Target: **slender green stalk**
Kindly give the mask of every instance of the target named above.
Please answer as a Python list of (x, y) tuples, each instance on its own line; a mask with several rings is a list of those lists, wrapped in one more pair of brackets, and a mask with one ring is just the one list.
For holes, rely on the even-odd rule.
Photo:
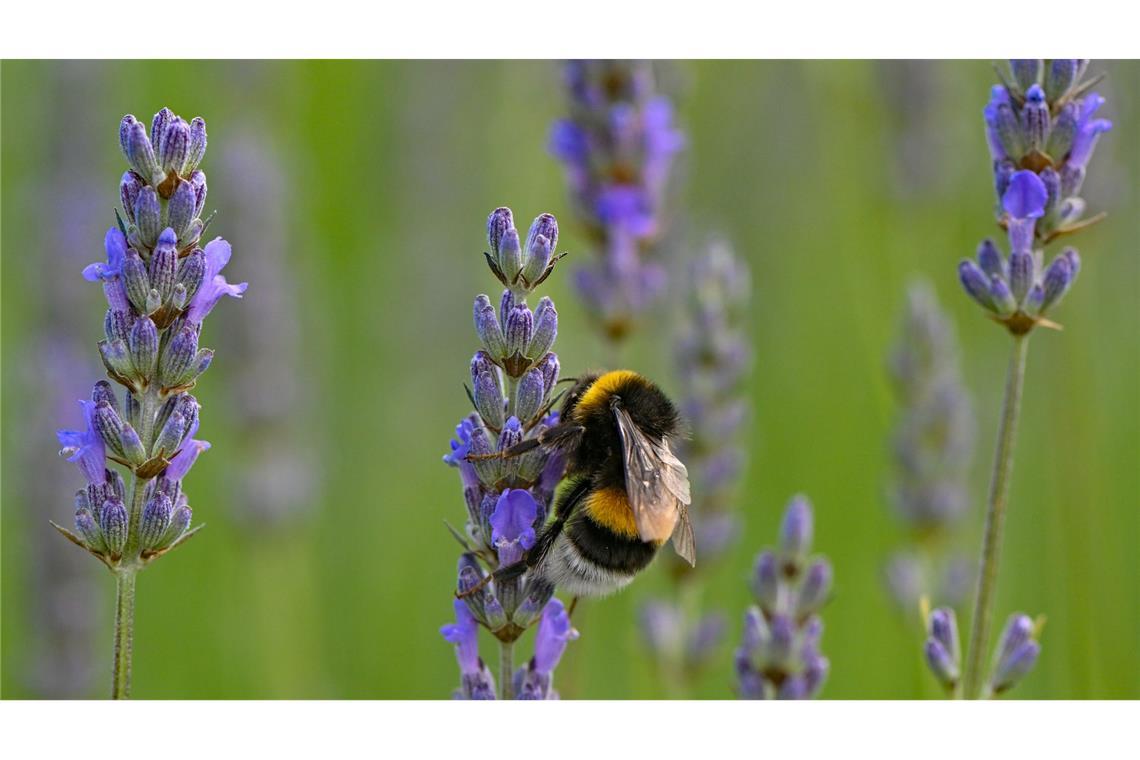
[(513, 689), (513, 642), (500, 641), (499, 684), (499, 698), (502, 700), (511, 700), (514, 698)]
[(968, 649), (962, 696), (968, 699), (981, 698), (983, 659), (988, 647), (1009, 482), (1012, 471), (1016, 434), (1028, 347), (1028, 335), (1015, 335), (1013, 340), (987, 507), (979, 574)]
[(136, 578), (136, 569), (132, 567), (123, 567), (116, 572), (117, 588), (114, 640), (112, 699), (127, 699), (130, 695), (132, 650)]

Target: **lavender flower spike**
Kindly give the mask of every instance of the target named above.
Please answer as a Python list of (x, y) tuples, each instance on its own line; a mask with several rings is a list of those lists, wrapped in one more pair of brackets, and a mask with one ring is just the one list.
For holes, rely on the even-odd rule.
[[(83, 278), (102, 284), (108, 307), (103, 320), (105, 337), (98, 345), (109, 377), (125, 388), (121, 404), (109, 382), (99, 381), (83, 405), (85, 431), (59, 431), (62, 454), (78, 463), (87, 485), (76, 496), (76, 533), (57, 526), (61, 533), (99, 559), (116, 575), (118, 590), (112, 696), (129, 697), (135, 577), (138, 571), (191, 537), (199, 529), (190, 527), (192, 511), (180, 484), (197, 457), (209, 444), (192, 438), (200, 426), (199, 403), (188, 393), (213, 359), (213, 351), (198, 347), (204, 318), (222, 295), (241, 295), (247, 284), (229, 286), (219, 273), (230, 257), (230, 246), (220, 237), (201, 250), (197, 244), (208, 220), (200, 219), (205, 200), (205, 174), (198, 168), (206, 146), (205, 122), (198, 117), (189, 124), (165, 108), (153, 118), (150, 134), (134, 116), (125, 116), (120, 125), (120, 145), (131, 168), (118, 182), (122, 211), (104, 239), (107, 260), (84, 268)], [(109, 459), (131, 475), (129, 490), (118, 471), (106, 468)]]
[[(999, 560), (1025, 373), (1029, 334), (1037, 325), (1059, 328), (1046, 317), (1070, 288), (1080, 271), (1080, 257), (1074, 249), (1065, 249), (1046, 266), (1044, 247), (1060, 235), (1072, 234), (1104, 217), (1082, 218), (1086, 203), (1079, 195), (1097, 137), (1111, 128), (1111, 123), (1094, 117), (1105, 101), (1090, 90), (1095, 81), (1082, 82), (1088, 60), (1064, 59), (1048, 61), (1016, 61), (1011, 64), (1012, 77), (993, 87), (983, 116), (994, 169), (994, 183), (998, 198), (997, 218), (1008, 234), (1009, 255), (1006, 261), (990, 240), (980, 245), (976, 261), (962, 261), (958, 272), (967, 294), (989, 312), (990, 318), (1006, 327), (1013, 338), (987, 507), (969, 642), (966, 652), (962, 693), (967, 698), (985, 697), (983, 663), (992, 621)], [(1029, 647), (999, 686), (1009, 688), (1037, 657), (1036, 647)]]
[[(557, 314), (552, 300), (543, 297), (532, 311), (526, 300), (553, 271), (557, 261), (558, 224), (553, 215), (541, 214), (533, 223), (522, 245), (511, 210), (502, 206), (488, 216), (486, 262), (494, 277), (505, 287), (496, 306), (490, 297), (482, 294), (474, 300), (474, 329), (480, 346), (468, 363), (471, 386), (468, 393), (475, 409), (461, 420), (443, 462), (458, 469), (466, 516), (464, 536), (453, 530), (465, 548), (458, 566), (457, 593), (464, 594), (456, 609), (462, 608), (463, 640), (476, 647), (478, 627), (486, 628), (499, 642), (501, 654), (498, 681), (501, 698), (558, 698), (550, 688), (551, 674), (571, 633), (568, 619), (549, 582), (528, 572), (514, 578), (485, 582), (488, 572), (519, 561), (534, 542), (549, 513), (554, 490), (565, 468), (562, 457), (539, 448), (517, 458), (468, 461), (467, 454), (489, 454), (533, 439), (557, 422), (558, 414), (550, 411), (559, 372), (558, 358), (552, 351), (557, 333)], [(470, 698), (493, 693), (494, 682), (482, 676), (469, 655), (460, 662), (464, 686), (456, 695)], [(516, 674), (513, 664), (513, 645), (534, 624), (539, 623), (535, 658)], [(448, 640), (457, 641), (457, 628), (444, 629)], [(478, 688), (468, 683), (477, 678)]]
[(642, 634), (662, 681), (669, 685), (675, 696), (689, 696), (693, 681), (721, 644), (726, 624), (720, 611), (702, 611), (697, 601), (709, 567), (730, 548), (733, 538), (740, 532), (735, 500), (746, 457), (739, 440), (752, 411), (744, 387), (752, 365), (746, 311), (751, 294), (750, 272), (747, 265), (724, 240), (714, 240), (690, 263), (684, 319), (673, 351), (683, 414), (690, 424), (690, 437), (684, 441), (679, 456), (687, 463), (697, 497), (690, 507), (702, 560), (701, 568), (694, 568), (673, 553), (667, 558), (667, 570), (673, 585), (671, 601), (655, 600), (644, 606), (639, 616)]
[(926, 596), (954, 608), (963, 601), (970, 570), (968, 560), (954, 549), (954, 537), (968, 509), (966, 482), (972, 456), (975, 424), (971, 403), (960, 376), (959, 353), (952, 323), (942, 311), (929, 284), (917, 281), (909, 288), (899, 336), (887, 363), (900, 414), (890, 441), (895, 468), (888, 493), (894, 513), (908, 531), (907, 544), (892, 553), (887, 563), (886, 584), (900, 611), (917, 619), (920, 598)]
[[(832, 576), (829, 562), (823, 558), (810, 559), (810, 533), (799, 529), (812, 522), (811, 507), (805, 497), (797, 496), (791, 501), (784, 518), (784, 545), (777, 553), (767, 548), (758, 556), (752, 586), (756, 602), (746, 613), (742, 643), (735, 656), (738, 695), (745, 699), (810, 699), (818, 694), (827, 676), (830, 662), (819, 651), (823, 627), (817, 612), (829, 596)], [(794, 544), (795, 551), (789, 552), (788, 533), (807, 539)]]
[(665, 291), (664, 269), (651, 257), (665, 227), (664, 198), (672, 162), (685, 140), (673, 124), (673, 108), (668, 99), (655, 92), (652, 66), (645, 62), (619, 61), (570, 61), (565, 66), (565, 84), (569, 98), (570, 116), (555, 123), (551, 132), (550, 150), (565, 166), (572, 201), (597, 250), (598, 258), (591, 266), (579, 269), (576, 285), (607, 338), (616, 342), (629, 333), (638, 317)]

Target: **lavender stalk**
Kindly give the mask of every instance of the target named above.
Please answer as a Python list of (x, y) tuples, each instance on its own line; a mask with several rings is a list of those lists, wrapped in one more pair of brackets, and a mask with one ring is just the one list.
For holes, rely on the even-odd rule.
[(813, 516), (811, 506), (804, 496), (796, 496), (789, 503), (782, 522), (778, 550), (763, 550), (757, 557), (752, 579), (752, 593), (757, 603), (746, 613), (743, 640), (735, 658), (738, 694), (743, 699), (812, 699), (820, 692), (829, 670), (829, 661), (819, 652), (823, 628), (818, 612), (828, 600), (832, 583), (832, 569), (826, 558), (810, 556), (813, 536)]
[[(553, 348), (559, 320), (553, 302), (544, 296), (532, 311), (525, 300), (556, 268), (558, 224), (551, 214), (537, 216), (523, 244), (515, 227), (510, 209), (503, 207), (489, 215), (487, 264), (504, 288), (497, 312), (488, 295), (477, 296), (474, 306), (475, 330), (482, 346), (471, 359), (469, 397), (475, 409), (459, 423), (445, 462), (458, 469), (467, 511), (465, 536), (453, 531), (465, 550), (458, 562), (456, 622), (440, 630), (446, 639), (455, 644), (462, 679), (457, 698), (494, 699), (496, 682), (478, 654), (478, 630), (485, 627), (500, 644), (498, 698), (548, 699), (558, 697), (552, 686), (553, 673), (567, 642), (578, 636), (550, 582), (529, 572), (518, 577), (481, 585), (489, 572), (517, 562), (533, 544), (549, 513), (554, 492), (566, 466), (562, 456), (537, 449), (516, 458), (467, 461), (467, 454), (489, 454), (534, 438), (557, 423), (558, 413), (551, 410), (560, 367)], [(534, 656), (517, 670), (513, 661), (515, 642), (537, 622)]]
[(739, 440), (740, 432), (751, 412), (743, 386), (752, 362), (745, 328), (745, 309), (750, 296), (750, 273), (747, 266), (724, 241), (715, 241), (690, 265), (688, 281), (688, 304), (674, 353), (683, 413), (690, 426), (690, 435), (678, 452), (692, 475), (696, 497), (690, 507), (702, 560), (698, 570), (672, 553), (665, 564), (673, 587), (672, 601), (654, 600), (641, 609), (641, 630), (659, 673), (677, 696), (687, 696), (702, 666), (723, 642), (725, 618), (719, 611), (704, 611), (700, 602), (709, 568), (727, 551), (740, 526), (735, 510), (736, 491), (745, 459)]
[[(961, 262), (959, 277), (968, 295), (987, 311), (990, 318), (1007, 328), (1013, 340), (987, 507), (975, 603), (961, 695), (970, 699), (1006, 690), (1029, 671), (1038, 654), (1022, 657), (998, 686), (987, 691), (983, 682), (983, 660), (989, 639), (1008, 492), (1012, 470), (1029, 337), (1035, 326), (1058, 327), (1046, 317), (1075, 281), (1081, 264), (1076, 249), (1066, 248), (1045, 267), (1043, 247), (1055, 239), (1078, 231), (1104, 217), (1082, 218), (1086, 203), (1078, 196), (1099, 134), (1111, 130), (1111, 122), (1094, 116), (1105, 100), (1091, 90), (1097, 80), (1082, 81), (1088, 60), (1011, 60), (1009, 76), (999, 71), (1004, 83), (993, 87), (990, 102), (983, 111), (999, 203), (996, 215), (1008, 234), (1010, 253), (1006, 259), (989, 239), (980, 245), (976, 259)], [(998, 671), (993, 668), (990, 683), (992, 687)]]
[[(104, 319), (105, 339), (98, 344), (109, 377), (125, 388), (122, 404), (109, 381), (96, 382), (90, 401), (82, 400), (85, 429), (58, 432), (62, 455), (77, 463), (88, 484), (76, 494), (75, 533), (52, 523), (62, 534), (104, 563), (116, 575), (117, 591), (113, 658), (112, 698), (130, 696), (136, 573), (193, 536), (202, 526), (191, 528), (192, 512), (181, 482), (199, 455), (211, 445), (194, 437), (199, 428), (200, 406), (189, 392), (212, 361), (213, 351), (198, 347), (203, 321), (223, 295), (240, 297), (247, 284), (230, 285), (220, 273), (230, 258), (230, 245), (219, 237), (200, 249), (197, 244), (209, 221), (201, 218), (206, 196), (206, 176), (198, 167), (206, 150), (206, 126), (200, 117), (188, 123), (165, 108), (155, 115), (149, 132), (134, 116), (125, 116), (120, 126), (120, 144), (131, 168), (119, 182), (123, 214), (105, 236), (107, 262), (89, 265), (82, 273), (87, 280), (102, 283), (109, 306)], [(107, 458), (124, 468), (130, 476), (129, 490), (120, 472), (107, 468)]]
[(569, 61), (565, 68), (565, 83), (569, 98), (570, 116), (555, 123), (550, 138), (550, 151), (564, 163), (573, 205), (598, 254), (593, 264), (580, 266), (574, 280), (580, 295), (597, 317), (598, 327), (611, 345), (620, 343), (632, 330), (639, 316), (665, 292), (665, 269), (652, 256), (666, 225), (663, 202), (673, 158), (684, 144), (683, 135), (674, 127), (671, 101), (656, 92), (652, 65), (644, 61)]

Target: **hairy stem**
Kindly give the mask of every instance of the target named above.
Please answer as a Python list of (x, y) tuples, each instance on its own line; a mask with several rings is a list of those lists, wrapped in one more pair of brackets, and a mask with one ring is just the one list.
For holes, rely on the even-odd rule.
[(499, 698), (502, 700), (510, 700), (514, 699), (513, 688), (513, 642), (500, 641), (499, 682)]
[(965, 699), (981, 698), (983, 659), (988, 647), (1009, 482), (1012, 471), (1016, 433), (1028, 348), (1028, 335), (1014, 336), (1007, 377), (986, 514), (981, 557), (962, 694)]
[(127, 699), (130, 695), (131, 672), (135, 595), (136, 571), (135, 567), (123, 567), (116, 572), (117, 586), (113, 662), (112, 699)]

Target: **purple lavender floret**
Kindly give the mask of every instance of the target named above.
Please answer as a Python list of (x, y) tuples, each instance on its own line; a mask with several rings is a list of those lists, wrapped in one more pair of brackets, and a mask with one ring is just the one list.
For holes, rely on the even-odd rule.
[(891, 440), (894, 470), (888, 493), (893, 511), (907, 531), (907, 544), (891, 553), (886, 569), (887, 587), (900, 610), (909, 615), (918, 615), (920, 597), (927, 596), (952, 607), (961, 603), (967, 586), (961, 577), (961, 556), (953, 549), (953, 539), (968, 509), (967, 480), (972, 457), (975, 426), (972, 404), (961, 379), (958, 348), (952, 323), (940, 308), (932, 288), (924, 281), (911, 284), (896, 343), (887, 363), (900, 413)]
[[(444, 462), (458, 470), (467, 517), (463, 536), (453, 531), (466, 548), (458, 566), (457, 590), (474, 622), (490, 631), (509, 652), (512, 644), (536, 623), (548, 628), (556, 622), (538, 623), (552, 609), (554, 588), (547, 581), (531, 572), (487, 582), (486, 576), (498, 568), (517, 564), (533, 545), (547, 518), (555, 489), (566, 467), (562, 456), (539, 447), (520, 456), (500, 459), (468, 459), (500, 452), (534, 438), (557, 423), (558, 413), (551, 411), (559, 375), (559, 361), (553, 350), (558, 328), (558, 315), (552, 300), (543, 296), (532, 310), (526, 299), (554, 270), (560, 256), (557, 252), (558, 224), (553, 214), (538, 215), (522, 242), (509, 208), (501, 207), (488, 217), (486, 262), (493, 275), (505, 288), (496, 302), (484, 294), (474, 300), (473, 323), (480, 346), (468, 363), (470, 383), (469, 394), (474, 409), (458, 423)], [(550, 672), (558, 658), (539, 657), (531, 675), (500, 678), (499, 688), (510, 695), (517, 679), (530, 697), (550, 694)], [(541, 633), (537, 645), (546, 645), (553, 634)], [(466, 686), (460, 695), (470, 696)]]
[(554, 123), (549, 140), (550, 151), (564, 164), (573, 205), (600, 254), (593, 264), (579, 267), (575, 284), (610, 339), (618, 340), (632, 328), (634, 320), (664, 292), (665, 270), (650, 258), (666, 224), (663, 202), (673, 160), (684, 144), (684, 137), (674, 124), (672, 103), (655, 90), (653, 69), (650, 63), (630, 61), (569, 61), (564, 68), (570, 115)]
[[(83, 268), (84, 279), (102, 284), (108, 307), (103, 320), (105, 337), (98, 345), (109, 377), (126, 388), (121, 405), (109, 382), (96, 383), (90, 402), (83, 401), (85, 431), (59, 431), (62, 454), (78, 464), (89, 486), (77, 495), (76, 534), (65, 533), (112, 568), (138, 569), (189, 536), (191, 510), (179, 484), (199, 455), (210, 445), (194, 438), (200, 423), (197, 401), (188, 392), (213, 360), (213, 350), (198, 347), (203, 320), (223, 294), (240, 296), (247, 284), (229, 285), (219, 273), (230, 258), (230, 245), (220, 238), (208, 243), (204, 251), (197, 244), (209, 220), (201, 220), (205, 199), (205, 176), (198, 167), (206, 148), (205, 122), (199, 117), (188, 123), (165, 108), (153, 117), (150, 132), (133, 116), (124, 117), (120, 126), (120, 144), (131, 168), (120, 180), (119, 196), (123, 206), (117, 225), (107, 231), (104, 241), (106, 260)], [(124, 492), (122, 477), (105, 467), (108, 459), (129, 471), (133, 478), (129, 493)]]
[(813, 518), (810, 504), (804, 496), (796, 496), (790, 502), (782, 522), (780, 546), (776, 550), (766, 549), (758, 555), (752, 581), (752, 590), (756, 603), (745, 615), (742, 643), (735, 655), (738, 697), (745, 699), (810, 699), (817, 696), (829, 672), (829, 662), (820, 649), (823, 627), (818, 612), (830, 595), (832, 580), (831, 564), (824, 558), (810, 556)]

